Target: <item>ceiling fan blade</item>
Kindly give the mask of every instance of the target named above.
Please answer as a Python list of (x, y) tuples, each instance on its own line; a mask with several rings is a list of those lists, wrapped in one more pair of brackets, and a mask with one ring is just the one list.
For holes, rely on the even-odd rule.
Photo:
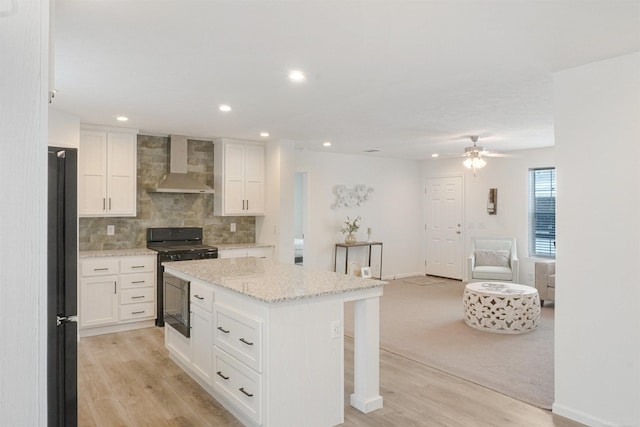
[(481, 154), (482, 156), (500, 158), (504, 158), (515, 157), (514, 155), (510, 154), (502, 153), (486, 152), (482, 152)]
[(454, 153), (443, 153), (433, 158), (439, 159), (437, 158), (460, 158), (468, 156), (466, 154)]

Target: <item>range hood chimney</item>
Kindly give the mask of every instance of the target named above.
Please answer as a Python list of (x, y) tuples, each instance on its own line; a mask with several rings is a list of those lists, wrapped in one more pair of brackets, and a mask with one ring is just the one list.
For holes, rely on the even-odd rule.
[(163, 176), (155, 188), (151, 188), (146, 191), (151, 192), (178, 193), (206, 193), (213, 194), (215, 190), (210, 187), (197, 181), (195, 178), (187, 174), (187, 137), (178, 135), (170, 135), (169, 146), (169, 173)]

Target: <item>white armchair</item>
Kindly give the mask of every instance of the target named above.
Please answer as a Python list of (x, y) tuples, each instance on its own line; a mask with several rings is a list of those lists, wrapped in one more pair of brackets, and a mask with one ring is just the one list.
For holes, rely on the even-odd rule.
[(471, 246), (471, 254), (468, 258), (468, 267), (469, 281), (503, 281), (517, 283), (518, 279), (518, 270), (519, 266), (518, 262), (516, 242), (515, 238), (496, 239), (486, 238), (472, 239)]
[(544, 306), (544, 301), (555, 301), (555, 261), (549, 261), (545, 262), (535, 262), (535, 286), (538, 290), (541, 306)]

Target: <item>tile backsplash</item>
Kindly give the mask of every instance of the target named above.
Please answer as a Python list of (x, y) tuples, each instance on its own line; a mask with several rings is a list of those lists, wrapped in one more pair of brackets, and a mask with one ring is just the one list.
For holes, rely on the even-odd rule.
[[(255, 217), (222, 217), (213, 215), (214, 194), (147, 193), (147, 189), (155, 185), (168, 170), (168, 137), (137, 135), (137, 217), (113, 217), (79, 218), (79, 251), (137, 248), (146, 247), (146, 229), (150, 227), (202, 227), (204, 231), (204, 244), (255, 243)], [(188, 140), (188, 173), (198, 180), (212, 187), (214, 174), (213, 143), (209, 141)], [(115, 235), (107, 235), (107, 225), (115, 225)], [(230, 223), (236, 223), (236, 232), (230, 232)]]

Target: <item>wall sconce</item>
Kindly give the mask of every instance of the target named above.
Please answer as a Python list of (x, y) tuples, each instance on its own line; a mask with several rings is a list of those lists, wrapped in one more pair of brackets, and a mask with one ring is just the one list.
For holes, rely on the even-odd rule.
[(497, 213), (497, 188), (490, 188), (489, 190), (487, 206), (487, 211), (489, 215), (496, 215)]

